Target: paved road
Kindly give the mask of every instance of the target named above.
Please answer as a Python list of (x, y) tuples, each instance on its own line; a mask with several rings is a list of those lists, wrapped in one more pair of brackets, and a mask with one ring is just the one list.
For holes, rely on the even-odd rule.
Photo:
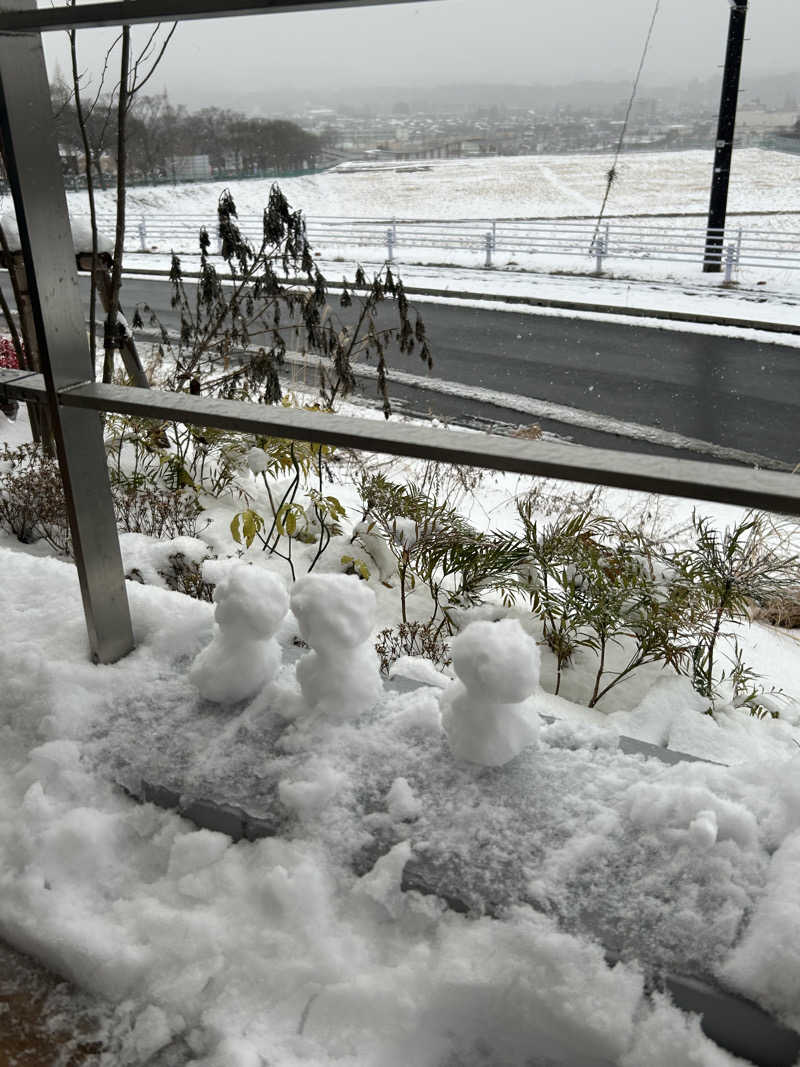
[[(534, 397), (640, 424), (663, 428), (686, 436), (795, 463), (800, 460), (797, 430), (800, 413), (800, 349), (716, 336), (581, 319), (420, 303), (433, 352), (435, 377), (512, 394)], [(465, 397), (448, 397), (396, 387), (392, 393), (418, 408), (453, 417), (464, 413), (498, 421), (521, 422), (532, 420)], [(123, 284), (124, 306), (146, 301), (169, 320), (169, 288), (161, 283), (128, 277)], [(626, 444), (615, 437), (551, 423), (546, 428), (609, 447)], [(423, 369), (417, 358), (391, 354), (391, 365), (420, 374)]]
[[(434, 358), (434, 377), (462, 383), (467, 394), (455, 397), (394, 386), (391, 395), (415, 409), (449, 417), (465, 416), (514, 424), (535, 421), (531, 418), (469, 397), (471, 389), (487, 388), (518, 396), (533, 397), (777, 459), (793, 464), (800, 460), (797, 430), (800, 414), (800, 349), (703, 334), (573, 318), (428, 303), (418, 305), (424, 318)], [(175, 320), (169, 305), (169, 287), (164, 282), (125, 277), (121, 299), (130, 319), (133, 305), (145, 301), (157, 311), (166, 325)], [(619, 437), (538, 419), (544, 427), (583, 443), (667, 452)], [(392, 353), (389, 365), (418, 374), (424, 373), (418, 358)]]

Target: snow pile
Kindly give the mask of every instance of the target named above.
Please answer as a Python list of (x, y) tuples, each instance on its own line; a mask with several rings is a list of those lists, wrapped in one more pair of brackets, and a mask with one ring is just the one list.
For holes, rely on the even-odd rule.
[(442, 721), (455, 758), (489, 766), (502, 766), (536, 741), (538, 734), (538, 714), (530, 698), (539, 685), (540, 653), (535, 641), (524, 631), (517, 620), (505, 619), (495, 623), (478, 621), (469, 625), (452, 643), (453, 666), (458, 679), (442, 696)]
[[(91, 253), (92, 249), (92, 238), (91, 227), (88, 219), (80, 216), (71, 216), (70, 221), (74, 250), (76, 254)], [(14, 252), (22, 249), (16, 216), (12, 213), (5, 213), (0, 218), (0, 226), (3, 230), (10, 251)], [(114, 241), (102, 233), (98, 233), (97, 246), (97, 252), (113, 254), (114, 250)]]
[[(560, 1067), (731, 1067), (737, 1059), (721, 1051), (665, 999), (646, 995), (652, 966), (697, 956), (712, 970), (791, 1019), (800, 986), (794, 895), (800, 810), (797, 758), (730, 769), (697, 764), (670, 767), (587, 743), (563, 722), (503, 767), (470, 768), (452, 757), (441, 732), (436, 688), (386, 694), (356, 720), (330, 722), (321, 714), (287, 721), (262, 693), (257, 721), (275, 732), (270, 749), (250, 744), (251, 708), (218, 714), (216, 739), (197, 726), (215, 712), (200, 702), (187, 676), (213, 625), (210, 606), (157, 588), (129, 585), (138, 650), (113, 667), (89, 664), (78, 582), (73, 566), (0, 548), (0, 676), (0, 935), (116, 1005), (106, 1034), (106, 1067), (161, 1062), (207, 1067), (294, 1066), (401, 1067), (556, 1064)], [(229, 767), (232, 788), (246, 772), (293, 819), (270, 838), (236, 843), (151, 805), (137, 805), (110, 783), (109, 731), (133, 731), (126, 757), (160, 747), (184, 723), (200, 770), (237, 748), (242, 762)], [(374, 606), (363, 582), (315, 575), (297, 584), (296, 615), (314, 650), (306, 656), (354, 657)], [(519, 710), (537, 683), (537, 660), (518, 624), (495, 624), (487, 637), (477, 624), (467, 631), (456, 664), (467, 696), (478, 684)], [(262, 597), (236, 588), (260, 589), (255, 566), (219, 575), (224, 602), (251, 609), (263, 638)], [(631, 958), (609, 968), (600, 943), (585, 934), (593, 908), (599, 931), (620, 931)], [(364, 702), (356, 684), (340, 679), (334, 720)], [(504, 669), (471, 664), (489, 647)], [(467, 900), (459, 915), (445, 901)]]
[(216, 627), (211, 643), (198, 655), (190, 672), (190, 678), (204, 699), (220, 703), (234, 703), (253, 698), (276, 675), (281, 663), (281, 649), (274, 637), (288, 611), (289, 601), (284, 586), (276, 576), (251, 566), (240, 565), (229, 570), (216, 586), (214, 593)]
[(311, 646), (311, 651), (302, 657), (296, 666), (296, 674), (309, 711), (341, 721), (355, 718), (374, 704), (382, 692), (377, 656), (370, 640), (375, 618), (376, 602), (373, 591), (355, 576), (336, 574), (310, 574), (296, 582), (291, 592), (291, 607), (299, 625), (302, 638)]
[(741, 942), (731, 955), (724, 969), (724, 977), (737, 987), (743, 989), (757, 988), (761, 991), (764, 1003), (773, 1011), (783, 1016), (795, 1029), (800, 1029), (800, 973), (797, 956), (797, 932), (800, 927), (800, 901), (797, 894), (800, 881), (800, 829), (787, 837), (772, 857), (765, 891), (758, 903), (749, 926)]

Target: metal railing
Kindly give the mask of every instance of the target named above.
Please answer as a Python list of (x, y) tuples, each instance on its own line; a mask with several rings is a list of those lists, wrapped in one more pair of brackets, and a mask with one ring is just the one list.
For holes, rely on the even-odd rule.
[[(593, 220), (503, 219), (410, 220), (394, 219), (369, 219), (312, 216), (306, 217), (307, 235), (314, 249), (327, 257), (349, 251), (357, 256), (367, 249), (375, 256), (397, 262), (420, 261), (430, 251), (437, 262), (444, 253), (471, 253), (489, 269), (502, 257), (576, 257), (594, 260), (594, 268), (600, 272), (606, 259), (697, 264), (699, 268), (705, 264), (708, 230), (676, 218), (674, 226), (622, 220), (605, 221), (598, 230)], [(729, 276), (740, 267), (768, 267), (787, 270), (800, 269), (800, 231), (776, 231), (732, 227), (712, 232), (723, 250), (722, 259)], [(211, 213), (139, 215), (129, 220), (125, 241), (127, 251), (174, 251), (181, 254), (197, 252), (199, 230), (205, 227), (212, 236), (216, 230), (216, 217)], [(245, 214), (237, 218), (240, 229), (248, 239), (257, 243), (262, 233), (262, 216)], [(99, 224), (104, 231), (114, 233), (114, 216), (100, 213)]]
[[(134, 645), (99, 413), (106, 411), (150, 416), (244, 432), (329, 443), (393, 454), (722, 502), (800, 515), (800, 481), (793, 475), (558, 444), (463, 434), (273, 408), (253, 404), (94, 383), (51, 105), (40, 33), (47, 30), (330, 7), (345, 7), (407, 0), (239, 0), (230, 8), (215, 0), (124, 0), (37, 9), (34, 0), (0, 0), (0, 129), (30, 287), (31, 302), (43, 374), (0, 370), (0, 398), (46, 403), (52, 418), (92, 657), (106, 663), (126, 655)], [(492, 250), (519, 237), (516, 223), (505, 233), (494, 230)], [(439, 241), (451, 232), (450, 227), (440, 225)]]

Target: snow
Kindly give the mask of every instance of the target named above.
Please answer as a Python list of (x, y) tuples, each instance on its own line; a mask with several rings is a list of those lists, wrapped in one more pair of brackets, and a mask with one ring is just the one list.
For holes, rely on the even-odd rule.
[[(391, 220), (457, 219), (466, 221), (517, 218), (582, 219), (589, 232), (602, 200), (611, 157), (585, 154), (427, 161), (424, 165), (380, 164), (345, 165), (323, 173), (279, 181), (292, 206), (301, 208), (310, 220), (310, 236), (324, 272), (333, 278), (352, 271), (353, 256), (373, 265), (386, 259), (386, 245), (357, 248), (331, 233), (330, 221), (351, 218)], [(760, 284), (797, 300), (800, 271), (767, 266), (740, 267), (735, 278), (739, 286), (751, 291), (748, 299), (720, 288), (721, 275), (703, 275), (695, 262), (661, 262), (645, 256), (606, 259), (607, 279), (590, 279), (596, 259), (587, 254), (496, 252), (495, 270), (483, 271), (484, 251), (482, 230), (469, 248), (415, 247), (404, 242), (401, 226), (396, 251), (406, 284), (417, 284), (417, 277), (438, 275), (439, 285), (452, 290), (504, 291), (509, 284), (516, 293), (562, 292), (614, 294), (614, 302), (647, 308), (665, 303), (682, 307), (698, 302), (674, 287), (689, 284), (705, 297), (705, 313), (738, 303), (743, 318), (759, 318), (764, 308), (752, 306), (764, 296)], [(712, 153), (695, 150), (675, 153), (635, 153), (621, 159), (607, 212), (612, 227), (631, 225), (661, 229), (688, 228), (703, 236)], [(201, 224), (213, 227), (219, 195), (230, 184), (241, 218), (249, 217), (258, 230), (271, 183), (268, 179), (134, 188), (128, 194), (129, 217), (149, 220), (149, 254), (135, 255), (141, 246), (136, 225), (129, 231), (127, 265), (169, 266), (168, 252), (196, 250), (195, 236)], [(742, 227), (756, 248), (761, 242), (756, 232), (785, 236), (787, 247), (794, 248), (799, 227), (798, 157), (764, 149), (739, 149), (735, 155), (727, 216), (731, 228)], [(114, 192), (98, 192), (98, 210), (105, 223), (114, 207)], [(89, 211), (84, 192), (69, 193), (70, 211), (78, 216)], [(797, 311), (775, 304), (768, 312), (792, 324)], [(417, 265), (450, 263), (447, 272)], [(547, 278), (553, 270), (576, 278)], [(326, 228), (315, 241), (314, 222)], [(666, 281), (667, 296), (658, 293)]]
[(800, 876), (800, 830), (796, 830), (785, 839), (771, 858), (765, 890), (757, 904), (749, 926), (741, 942), (732, 953), (724, 969), (725, 977), (740, 988), (756, 987), (761, 990), (764, 1002), (768, 1007), (784, 1016), (795, 1027), (800, 1026), (800, 979), (792, 946), (800, 921), (800, 903), (797, 896), (797, 887)]
[(452, 642), (453, 667), (458, 678), (442, 696), (442, 722), (451, 750), (456, 758), (491, 767), (504, 765), (537, 740), (538, 718), (535, 706), (525, 704), (538, 687), (540, 654), (538, 646), (515, 619), (506, 619), (495, 622), (475, 621), (464, 628)]
[(394, 780), (386, 798), (388, 812), (394, 820), (412, 820), (418, 817), (422, 810), (420, 801), (414, 793), (406, 778), (400, 776)]
[[(148, 761), (167, 735), (183, 730), (195, 738), (200, 762), (214, 751), (188, 678), (193, 657), (211, 636), (212, 607), (152, 586), (129, 585), (138, 649), (114, 667), (89, 665), (76, 573), (70, 564), (0, 548), (0, 575), (8, 607), (0, 621), (0, 669), (5, 682), (0, 710), (0, 930), (4, 937), (115, 1004), (109, 1063), (137, 1064), (170, 1045), (186, 1064), (358, 1064), (529, 1063), (531, 1050), (560, 1064), (637, 1063), (736, 1064), (663, 998), (647, 999), (644, 974), (656, 960), (697, 961), (792, 1021), (799, 973), (794, 905), (800, 804), (798, 756), (747, 763), (745, 771), (699, 764), (672, 767), (623, 755), (582, 728), (556, 723), (507, 767), (482, 769), (454, 763), (440, 732), (438, 687), (391, 694), (351, 723), (315, 716), (283, 719), (282, 701), (295, 668), (288, 629), (282, 639), (282, 676), (253, 707), (223, 709), (216, 728), (222, 753), (254, 717), (275, 734), (271, 749), (248, 745), (239, 772), (276, 783), (276, 803), (295, 820), (271, 839), (237, 843), (148, 805), (138, 806), (113, 787), (110, 751), (131, 728), (131, 752)], [(454, 661), (468, 683), (481, 675), (472, 653), (487, 646), (527, 666), (518, 679), (493, 671), (503, 699), (521, 697), (536, 681), (535, 660), (520, 625), (475, 622)], [(335, 597), (343, 583), (305, 582), (306, 635), (324, 647), (331, 630), (353, 642), (364, 632), (367, 584), (347, 578), (364, 613), (346, 613)], [(613, 910), (600, 926), (632, 938), (638, 958), (609, 967), (597, 942), (579, 931), (578, 915), (588, 908)], [(453, 912), (438, 898), (408, 887), (426, 877), (473, 902), (509, 899), (496, 916)], [(232, 573), (254, 578), (256, 568), (238, 565)], [(172, 708), (186, 707), (185, 727)], [(551, 915), (531, 904), (547, 899)]]
[[(704, 975), (753, 1000), (800, 1031), (797, 883), (800, 873), (800, 710), (787, 696), (778, 719), (759, 720), (731, 705), (712, 717), (687, 680), (646, 669), (588, 710), (591, 666), (577, 658), (558, 697), (552, 694), (553, 659), (524, 612), (491, 604), (452, 643), (454, 679), (412, 656), (398, 661), (384, 684), (372, 646), (376, 630), (392, 622), (389, 559), (366, 581), (334, 572), (337, 546), (293, 586), (254, 550), (243, 555), (225, 532), (230, 509), (214, 504), (205, 537), (164, 543), (132, 533), (121, 538), (126, 570), (137, 569), (148, 585), (128, 584), (137, 650), (113, 666), (91, 666), (74, 567), (0, 536), (0, 936), (106, 1001), (103, 1067), (165, 1061), (195, 1067), (328, 1065), (366, 1067), (530, 1064), (717, 1067), (743, 1062), (718, 1047), (651, 984), (663, 972)], [(188, 812), (193, 799), (217, 800), (243, 811), (271, 836), (238, 841), (132, 797), (145, 781), (162, 784)], [(800, 694), (797, 638), (756, 624), (737, 633), (743, 652), (769, 684)], [(166, 590), (159, 574), (176, 550), (204, 564), (203, 575), (216, 584), (214, 607)], [(509, 519), (509, 500), (533, 486), (509, 475), (486, 475), (469, 518), (499, 528)], [(621, 733), (714, 761), (669, 765), (619, 749)], [(597, 507), (621, 516), (654, 503), (609, 490)], [(411, 618), (425, 618), (428, 593), (419, 586), (407, 598)], [(664, 521), (680, 529), (694, 502), (667, 505)], [(25, 439), (24, 414), (16, 424), (0, 421), (3, 438)], [(343, 483), (336, 492), (356, 515), (356, 495)], [(550, 490), (561, 501), (579, 488), (554, 482)], [(706, 508), (723, 525), (740, 512)], [(297, 564), (309, 563), (314, 546), (297, 546)], [(246, 457), (250, 472), (261, 470), (256, 448)]]
[[(289, 202), (312, 217), (492, 219), (526, 217), (595, 216), (600, 207), (613, 157), (600, 154), (500, 157), (427, 161), (422, 165), (371, 163), (345, 164), (323, 173), (278, 180)], [(714, 157), (711, 151), (695, 150), (670, 153), (633, 153), (621, 159), (608, 208), (610, 215), (628, 217), (653, 212), (678, 215), (707, 212), (709, 171)], [(796, 155), (749, 147), (736, 152), (729, 199), (729, 212), (733, 217), (742, 212), (798, 212), (800, 201), (796, 183), (798, 164)], [(219, 195), (229, 187), (240, 214), (260, 215), (267, 201), (271, 179), (130, 188), (127, 193), (130, 217), (176, 213), (214, 219)], [(97, 191), (98, 213), (108, 213), (114, 206), (114, 191)], [(87, 211), (85, 193), (68, 193), (71, 211)], [(755, 219), (759, 229), (766, 228), (764, 219)]]
[(355, 576), (336, 574), (308, 574), (293, 585), (290, 604), (300, 627), (301, 636), (312, 648), (297, 664), (297, 678), (310, 711), (342, 721), (356, 717), (375, 703), (382, 688), (375, 652), (369, 640), (373, 627), (376, 607), (375, 594)]
[[(76, 254), (92, 252), (92, 234), (89, 220), (78, 215), (71, 215), (70, 222), (74, 249)], [(3, 230), (10, 251), (19, 251), (21, 247), (19, 231), (15, 214), (7, 212), (0, 217), (0, 226)], [(97, 252), (113, 254), (114, 248), (114, 241), (99, 231), (97, 243)]]
[(255, 697), (265, 684), (274, 678), (280, 666), (281, 656), (279, 645), (274, 637), (288, 611), (289, 601), (285, 588), (276, 576), (241, 565), (229, 570), (214, 588), (215, 630), (211, 643), (197, 656), (190, 672), (190, 679), (204, 699), (220, 703), (235, 703)]

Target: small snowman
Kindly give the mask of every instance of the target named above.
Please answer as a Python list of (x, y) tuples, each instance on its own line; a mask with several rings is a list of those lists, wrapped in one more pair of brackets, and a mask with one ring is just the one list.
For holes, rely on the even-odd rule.
[(288, 597), (284, 586), (277, 577), (253, 566), (238, 565), (231, 568), (217, 584), (214, 592), (215, 612), (215, 629), (211, 643), (196, 656), (189, 675), (190, 681), (197, 687), (203, 699), (219, 703), (234, 703), (253, 698), (277, 673), (281, 663), (281, 651), (275, 635), (288, 611)]
[(309, 711), (343, 722), (355, 718), (374, 704), (382, 692), (377, 656), (369, 639), (374, 623), (376, 599), (372, 590), (356, 577), (342, 574), (310, 574), (296, 581), (291, 593), (291, 607), (298, 623), (301, 635), (311, 648), (297, 663), (296, 676)]
[(534, 639), (527, 634), (516, 619), (504, 619), (497, 622), (479, 621), (470, 624), (452, 642), (453, 667), (458, 678), (443, 694), (441, 700), (442, 722), (453, 754), (456, 758), (487, 766), (500, 766), (511, 760), (538, 738), (539, 720), (530, 698), (537, 688), (539, 680), (540, 652)]

